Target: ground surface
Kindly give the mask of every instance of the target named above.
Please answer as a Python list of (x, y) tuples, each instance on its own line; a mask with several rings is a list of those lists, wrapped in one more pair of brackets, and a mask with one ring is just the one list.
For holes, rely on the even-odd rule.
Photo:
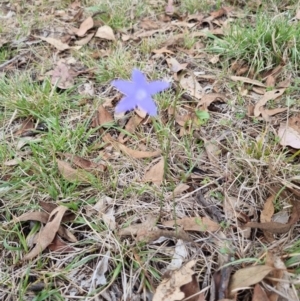
[[(300, 281), (299, 196), (300, 119), (299, 114), (300, 10), (297, 1), (203, 1), (196, 0), (168, 1), (153, 0), (137, 1), (52, 1), (48, 0), (26, 1), (13, 0), (0, 2), (0, 235), (0, 300), (238, 300), (251, 301), (299, 300)], [(141, 109), (115, 115), (115, 108), (123, 95), (110, 84), (115, 79), (129, 80), (134, 67), (140, 69), (150, 81), (161, 80), (170, 82), (170, 88), (154, 96), (158, 109), (158, 117), (149, 117)]]

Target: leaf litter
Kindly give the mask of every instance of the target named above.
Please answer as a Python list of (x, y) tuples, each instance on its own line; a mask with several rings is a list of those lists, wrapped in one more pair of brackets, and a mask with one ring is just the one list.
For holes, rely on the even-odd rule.
[[(27, 205), (19, 209), (19, 203), (11, 204), (6, 196), (5, 220), (10, 212), (18, 212), (15, 222), (26, 222), (19, 226), (25, 234), (37, 222), (43, 224), (36, 235), (29, 233), (26, 239), (36, 245), (22, 259), (31, 261), (42, 254), (51, 265), (39, 267), (44, 272), (53, 267), (62, 272), (68, 285), (64, 286), (50, 275), (48, 280), (65, 296), (80, 298), (124, 299), (149, 300), (267, 300), (276, 301), (281, 295), (295, 301), (294, 270), (286, 270), (284, 260), (291, 256), (285, 249), (285, 245), (297, 240), (298, 202), (294, 198), (298, 190), (297, 162), (300, 137), (296, 105), (283, 103), (294, 88), (294, 79), (283, 72), (283, 65), (277, 65), (256, 76), (245, 62), (229, 62), (228, 76), (222, 77), (223, 55), (207, 55), (205, 48), (211, 38), (224, 38), (232, 18), (243, 18), (238, 9), (239, 4), (204, 13), (184, 14), (176, 1), (150, 1), (148, 5), (161, 8), (162, 15), (152, 14), (140, 20), (134, 16), (136, 4), (130, 4), (130, 27), (115, 23), (113, 10), (107, 16), (89, 15), (94, 9), (76, 0), (66, 8), (58, 10), (55, 3), (52, 11), (55, 18), (52, 32), (45, 26), (23, 39), (22, 45), (31, 46), (29, 56), (50, 73), (52, 86), (62, 89), (69, 97), (69, 105), (60, 112), (59, 121), (68, 133), (68, 143), (38, 153), (29, 140), (22, 146), (24, 153), (12, 148), (0, 177), (4, 184), (16, 181), (14, 172), (20, 172)], [(120, 90), (127, 97), (128, 77), (134, 68), (139, 68), (151, 81), (144, 80), (143, 84), (164, 82), (172, 84), (170, 89), (152, 99), (150, 109), (145, 102), (137, 80), (121, 116), (116, 118), (116, 108), (120, 110), (120, 95), (110, 87), (112, 81), (122, 81)], [(43, 114), (31, 115), (32, 108), (23, 111), (19, 105), (14, 115), (23, 117), (21, 121), (12, 117), (3, 130), (8, 144), (18, 137), (34, 130)], [(8, 76), (8, 71), (27, 68), (16, 54), (15, 59), (9, 57), (1, 68)], [(85, 65), (94, 67), (95, 72), (77, 71), (68, 60), (70, 54)], [(285, 184), (282, 190), (287, 190), (293, 195), (288, 197), (269, 191), (268, 185), (273, 182)], [(90, 137), (72, 139), (77, 127), (74, 122), (87, 124), (85, 135)], [(92, 93), (74, 93), (77, 83), (94, 87)], [(9, 50), (15, 49), (12, 30), (4, 43)], [(37, 180), (37, 171), (46, 170), (43, 161), (53, 169)], [(288, 221), (280, 223), (274, 219), (283, 212), (290, 215)], [(71, 272), (65, 273), (64, 269), (71, 260), (74, 264)], [(32, 211), (35, 199), (44, 211)], [(18, 239), (7, 233), (11, 244), (18, 244)], [(66, 206), (58, 205), (66, 202), (75, 212), (69, 215)], [(3, 259), (5, 271), (11, 273), (9, 262)], [(264, 264), (250, 264), (258, 258), (265, 260)], [(142, 106), (143, 111), (132, 107), (132, 101)], [(62, 96), (55, 108), (65, 104)], [(253, 107), (252, 114), (245, 114), (248, 106)], [(66, 241), (80, 244), (80, 248), (75, 248)], [(51, 136), (47, 134), (38, 141), (44, 142)], [(46, 85), (45, 75), (37, 77)], [(152, 96), (162, 89), (148, 92)], [(276, 253), (271, 259), (268, 249)], [(27, 96), (29, 103), (38, 101)], [(261, 134), (266, 135), (261, 147)], [(13, 14), (5, 14), (14, 22)], [(130, 55), (123, 61), (123, 52)], [(13, 9), (19, 14), (22, 8)], [(41, 9), (40, 16), (47, 17)], [(11, 188), (1, 187), (1, 192)], [(53, 90), (49, 97), (58, 92)], [(45, 250), (51, 250), (51, 257)]]

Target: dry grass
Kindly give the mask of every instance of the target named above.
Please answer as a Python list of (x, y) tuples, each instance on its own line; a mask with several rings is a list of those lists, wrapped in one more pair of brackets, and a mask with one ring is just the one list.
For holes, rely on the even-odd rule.
[[(211, 51), (216, 41), (207, 37), (193, 38), (191, 32), (198, 32), (202, 27), (192, 29), (176, 27), (146, 38), (125, 41), (124, 35), (139, 31), (143, 18), (150, 18), (155, 24), (164, 16), (165, 1), (132, 2), (132, 1), (81, 1), (83, 17), (76, 20), (75, 8), (70, 8), (70, 1), (4, 2), (0, 7), (0, 22), (0, 64), (21, 55), (0, 70), (0, 134), (3, 141), (0, 146), (0, 289), (0, 300), (151, 300), (155, 291), (172, 259), (177, 245), (184, 244), (186, 253), (183, 263), (196, 258), (196, 274), (201, 289), (206, 290), (206, 301), (212, 296), (211, 283), (223, 266), (232, 266), (232, 272), (249, 265), (266, 262), (269, 251), (286, 263), (292, 276), (291, 287), (299, 291), (299, 226), (294, 224), (288, 233), (273, 233), (267, 237), (262, 230), (244, 227), (246, 221), (259, 221), (267, 198), (280, 190), (274, 201), (274, 216), (283, 219), (292, 212), (291, 200), (297, 198), (298, 184), (292, 178), (299, 174), (299, 153), (280, 145), (277, 135), (278, 125), (299, 112), (298, 93), (298, 68), (293, 55), (277, 78), (277, 82), (290, 78), (290, 84), (280, 101), (268, 103), (270, 109), (290, 103), (288, 111), (271, 117), (269, 121), (248, 116), (248, 107), (255, 104), (259, 95), (252, 93), (251, 87), (229, 80), (234, 73), (231, 67), (235, 61), (250, 66), (243, 75), (260, 79), (276, 66), (271, 52), (256, 58), (255, 64), (248, 63), (256, 49), (244, 47), (244, 41), (234, 41), (242, 54), (237, 57), (222, 50), (218, 62), (213, 64)], [(159, 107), (159, 118), (145, 119), (129, 137), (126, 147), (147, 151), (160, 150), (165, 161), (163, 183), (159, 186), (142, 181), (147, 167), (156, 163), (154, 158), (138, 159), (126, 155), (104, 138), (106, 134), (117, 137), (133, 113), (115, 120), (106, 128), (91, 125), (99, 105), (111, 100), (110, 113), (121, 96), (109, 86), (112, 79), (129, 77), (133, 67), (139, 67), (152, 80), (164, 78), (173, 80), (173, 88), (155, 97)], [(40, 201), (67, 206), (76, 217), (63, 225), (75, 235), (78, 242), (68, 244), (74, 251), (64, 253), (45, 251), (39, 256), (25, 263), (22, 258), (31, 250), (33, 237), (43, 226), (36, 222), (15, 223), (14, 218), (27, 212), (41, 211)], [(194, 110), (198, 102), (181, 89), (166, 61), (170, 56), (182, 63), (188, 63), (187, 71), (202, 72), (211, 77), (196, 78), (203, 88), (225, 96), (226, 102), (214, 102), (209, 108), (209, 120), (201, 120), (201, 125), (187, 122), (185, 135), (179, 135), (183, 128), (172, 112), (175, 107), (181, 115)], [(93, 20), (112, 27), (118, 39), (114, 42), (94, 39), (80, 50), (57, 51), (48, 44), (37, 40), (37, 36), (61, 38), (73, 45), (75, 37), (68, 37), (68, 30), (79, 26), (84, 18), (97, 12)], [(106, 171), (88, 175), (88, 183), (67, 180), (58, 170), (56, 158), (64, 160), (62, 153), (77, 155), (97, 163), (104, 162), (107, 167)], [(53, 86), (50, 78), (44, 75), (62, 58), (67, 60), (71, 58), (75, 71), (87, 71), (76, 77), (74, 86), (64, 91)], [(219, 231), (184, 231), (177, 227), (166, 227), (164, 222), (185, 217), (208, 217), (220, 225)], [(219, 0), (212, 3), (186, 0), (178, 5), (180, 14), (213, 11), (221, 8)], [(17, 131), (31, 115), (36, 125), (42, 125), (47, 129), (38, 133), (18, 135)], [(174, 54), (154, 56), (152, 51), (163, 47), (170, 38), (184, 32), (185, 38), (170, 44), (169, 49)], [(283, 6), (273, 0), (267, 13), (271, 23)], [(96, 271), (107, 260), (106, 280), (98, 283)], [(242, 290), (236, 300), (253, 300), (253, 290)], [(207, 154), (208, 142), (214, 143), (218, 149), (214, 159)], [(93, 95), (80, 94), (86, 83), (94, 88)], [(243, 18), (241, 22), (252, 22), (256, 15), (251, 5), (242, 7), (254, 13), (251, 19)], [(181, 184), (188, 184), (188, 188), (177, 195), (173, 192)], [(297, 42), (288, 49), (299, 58)], [(298, 7), (290, 0), (289, 14), (293, 15)], [(241, 4), (235, 3), (232, 10), (240, 13)], [(143, 233), (131, 230), (137, 225)], [(129, 235), (120, 235), (129, 227)], [(14, 159), (19, 160), (10, 165), (6, 163)]]

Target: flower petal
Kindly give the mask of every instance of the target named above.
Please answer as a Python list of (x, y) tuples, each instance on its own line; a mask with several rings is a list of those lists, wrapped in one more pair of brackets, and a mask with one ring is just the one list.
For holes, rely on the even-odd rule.
[(136, 106), (137, 105), (135, 100), (133, 98), (129, 97), (125, 97), (120, 100), (115, 109), (115, 112), (118, 113), (125, 112), (134, 109)]
[(154, 81), (149, 83), (148, 82), (147, 92), (151, 95), (153, 95), (169, 88), (170, 87), (170, 83), (166, 81)]
[(146, 86), (147, 85), (147, 81), (145, 76), (141, 71), (137, 69), (133, 69), (132, 74), (132, 80), (134, 83), (136, 87), (141, 87), (141, 88)]
[(142, 102), (138, 103), (139, 107), (140, 107), (145, 111), (151, 116), (156, 116), (157, 114), (157, 107), (154, 101), (151, 97), (149, 97)]
[(134, 93), (134, 87), (135, 87), (134, 83), (130, 82), (131, 81), (119, 80), (115, 80), (110, 83), (115, 87), (121, 92), (126, 95), (130, 95), (130, 94)]

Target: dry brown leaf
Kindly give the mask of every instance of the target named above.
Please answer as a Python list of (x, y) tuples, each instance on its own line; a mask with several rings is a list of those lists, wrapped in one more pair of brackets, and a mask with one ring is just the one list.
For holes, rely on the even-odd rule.
[(93, 38), (94, 34), (95, 33), (90, 33), (92, 34), (89, 34), (85, 37), (77, 41), (75, 41), (75, 45), (82, 46), (83, 46), (89, 43), (92, 38)]
[(81, 170), (77, 170), (72, 168), (70, 164), (64, 161), (57, 159), (56, 159), (58, 167), (59, 170), (64, 179), (70, 182), (79, 181), (85, 183), (89, 183), (89, 181), (86, 173), (85, 173)]
[(223, 208), (225, 215), (227, 219), (233, 219), (238, 216), (235, 210), (235, 207), (238, 201), (239, 200), (235, 197), (227, 196), (229, 195), (225, 194), (225, 198), (223, 204)]
[(52, 211), (50, 215), (47, 223), (36, 236), (37, 238), (36, 245), (25, 257), (24, 255), (24, 260), (30, 260), (38, 255), (49, 246), (54, 239), (55, 236), (60, 226), (61, 221), (63, 217), (63, 216), (68, 209), (67, 207), (63, 206), (58, 206), (57, 208)]
[(161, 153), (161, 151), (159, 150), (153, 152), (141, 151), (131, 149), (120, 143), (118, 143), (117, 146), (121, 151), (127, 155), (137, 159), (148, 158), (156, 157), (160, 155)]
[(268, 251), (266, 259), (266, 264), (267, 264), (276, 269), (269, 275), (268, 280), (276, 290), (275, 292), (267, 292), (268, 297), (268, 301), (279, 301), (277, 300), (283, 301), (283, 299), (279, 297), (279, 293), (278, 295), (276, 291), (277, 291), (281, 293), (281, 296), (285, 296), (284, 300), (299, 300), (296, 296), (296, 292), (290, 284), (291, 282), (291, 273), (288, 272), (286, 267), (284, 263), (281, 258), (274, 254)]
[(211, 94), (206, 94), (202, 96), (202, 98), (199, 102), (197, 106), (198, 107), (202, 106), (202, 109), (207, 109), (208, 106), (212, 103), (216, 101), (226, 102), (225, 101), (225, 96), (219, 93), (209, 93)]
[(39, 200), (39, 204), (47, 213), (51, 213), (56, 207), (57, 209), (57, 205), (56, 204), (40, 201)]
[(3, 165), (6, 166), (14, 166), (18, 165), (23, 161), (22, 157), (17, 157), (19, 158), (16, 158), (3, 162)]
[[(181, 115), (176, 112), (175, 117), (175, 121), (182, 127), (183, 127), (187, 126), (190, 121), (192, 121), (192, 117), (190, 113), (189, 113), (182, 115)], [(171, 112), (170, 116), (172, 114)]]
[(56, 48), (57, 50), (62, 51), (66, 50), (71, 48), (68, 44), (64, 43), (57, 39), (49, 37), (48, 38), (39, 36), (36, 38), (38, 38), (50, 44)]
[(53, 252), (66, 253), (68, 253), (76, 251), (77, 250), (73, 247), (69, 245), (65, 242), (57, 235), (55, 235), (55, 237), (53, 241), (49, 244), (48, 249)]
[(118, 141), (121, 143), (125, 143), (129, 138), (130, 137), (124, 137), (128, 134), (127, 133), (133, 134), (131, 133), (134, 133), (136, 129), (142, 121), (144, 119), (139, 116), (135, 114), (129, 119), (125, 127), (125, 132), (121, 132), (118, 137)]
[(60, 155), (65, 157), (66, 158), (71, 160), (73, 164), (89, 172), (95, 172), (99, 171), (101, 172), (105, 171), (106, 167), (106, 166), (100, 163), (96, 163), (89, 160), (76, 155), (74, 155), (70, 153), (59, 153)]
[[(286, 270), (286, 266), (285, 265), (279, 257), (273, 253), (269, 251), (268, 250), (266, 257), (266, 265), (273, 267), (275, 270), (269, 274), (268, 280), (276, 290), (280, 290), (280, 281), (283, 277), (284, 271)], [(277, 301), (279, 295), (273, 292), (267, 292), (268, 297), (268, 301)]]
[(51, 84), (58, 87), (62, 89), (67, 89), (73, 87), (74, 83), (74, 78), (77, 74), (66, 64), (62, 62), (58, 62), (57, 66), (51, 71)]
[(185, 218), (163, 222), (163, 225), (172, 227), (177, 225), (182, 226), (185, 231), (196, 231), (201, 232), (208, 231), (213, 232), (217, 231), (220, 227), (220, 225), (207, 217), (185, 217)]
[[(75, 242), (74, 243), (78, 241), (76, 237), (67, 229), (63, 226), (60, 226), (58, 231), (57, 233), (63, 238), (71, 242)], [(62, 221), (64, 221), (65, 217), (63, 217)]]
[(238, 76), (231, 76), (230, 79), (234, 81), (241, 81), (241, 82), (250, 84), (261, 87), (265, 88), (267, 86), (259, 81), (251, 79), (246, 77)]
[(30, 116), (26, 118), (22, 123), (20, 129), (15, 132), (14, 134), (17, 135), (21, 135), (21, 136), (23, 135), (30, 130), (36, 129), (35, 128), (35, 123), (32, 117)]
[[(39, 204), (42, 208), (44, 210), (49, 214), (55, 209), (59, 206), (57, 204), (41, 201), (39, 201)], [(75, 219), (76, 215), (70, 211), (66, 212), (62, 220), (64, 222), (71, 221)], [(48, 218), (47, 219), (48, 221)]]
[(101, 38), (102, 39), (115, 41), (116, 39), (113, 31), (111, 27), (107, 25), (105, 25), (99, 28), (98, 29), (95, 35), (95, 37)]
[(261, 230), (266, 230), (271, 233), (277, 234), (281, 234), (285, 233), (289, 231), (291, 227), (291, 224), (284, 224), (276, 222), (267, 222), (263, 223), (255, 222), (249, 222), (245, 224), (245, 227), (256, 228), (263, 229)]
[(277, 88), (287, 88), (289, 87), (291, 83), (291, 79), (290, 78), (286, 78), (286, 79), (282, 81), (277, 84)]
[(146, 220), (139, 224), (134, 224), (120, 230), (118, 234), (121, 236), (141, 236), (141, 231), (143, 232), (146, 230), (151, 230), (155, 225), (157, 221), (157, 218), (151, 215), (146, 216)]
[[(18, 217), (14, 217), (15, 222), (28, 221), (38, 221), (44, 224), (46, 224), (49, 218), (49, 214), (45, 212), (30, 212), (22, 215)], [(68, 230), (62, 226), (60, 226), (58, 230), (58, 234), (62, 237), (72, 242), (77, 242), (77, 240), (75, 236)], [(71, 219), (71, 218), (74, 219), (74, 216), (72, 217), (72, 213), (65, 216), (63, 217), (63, 221), (67, 221)], [(57, 208), (56, 204), (55, 207), (52, 211)]]
[(114, 231), (116, 229), (115, 212), (113, 207), (110, 208), (106, 210), (106, 212), (101, 214), (101, 218), (103, 221), (108, 227), (111, 231)]
[(252, 301), (270, 301), (266, 293), (263, 289), (259, 284), (256, 284), (253, 291)]
[(268, 76), (266, 80), (266, 86), (269, 87), (275, 87), (275, 78), (272, 74)]
[[(273, 214), (274, 214), (274, 207), (273, 203), (276, 197), (276, 195), (271, 195), (266, 201), (264, 205), (264, 207), (261, 213), (260, 220), (263, 223), (267, 222), (271, 222)], [(263, 233), (265, 237), (268, 242), (272, 242), (274, 239), (273, 234), (268, 231), (264, 230), (263, 229)]]
[(209, 61), (211, 64), (215, 64), (219, 62), (220, 56), (219, 55), (215, 55), (211, 57)]
[(271, 195), (266, 201), (264, 205), (264, 207), (261, 213), (260, 219), (262, 223), (266, 222), (270, 222), (272, 217), (274, 213), (274, 207), (273, 203), (275, 199), (276, 195)]
[(246, 65), (242, 67), (236, 71), (236, 75), (239, 76), (240, 76), (249, 72), (250, 66)]
[(268, 274), (274, 270), (274, 268), (266, 265), (257, 265), (259, 266), (255, 266), (243, 268), (239, 270), (232, 276), (229, 287), (229, 292), (231, 297), (239, 290), (250, 286), (259, 282), (265, 278)]
[(294, 200), (292, 198), (291, 203), (293, 206), (291, 215), (289, 219), (288, 223), (292, 225), (299, 221), (300, 217), (300, 201), (299, 203), (298, 199)]
[(210, 14), (212, 18), (211, 20), (222, 17), (223, 16), (227, 14), (227, 12), (222, 6), (219, 10), (211, 12)]
[(190, 186), (183, 183), (179, 183), (181, 184), (177, 185), (173, 192), (173, 195), (176, 196), (180, 194), (190, 188)]
[(288, 107), (283, 108), (269, 109), (263, 109), (263, 113), (267, 115), (268, 116), (272, 116), (278, 114), (282, 112), (284, 112), (288, 110)]
[(261, 114), (261, 108), (270, 100), (274, 100), (279, 97), (284, 93), (286, 89), (284, 88), (282, 89), (276, 89), (271, 91), (267, 91), (261, 99), (259, 100), (255, 106), (254, 111), (254, 116), (257, 117)]
[(103, 106), (104, 105), (100, 105), (98, 109), (92, 122), (92, 127), (96, 127), (101, 126), (105, 128), (105, 127), (110, 125), (114, 120), (114, 119), (111, 114), (111, 113), (106, 110)]
[[(266, 73), (262, 76), (265, 77), (262, 79), (267, 81), (265, 82), (268, 82), (268, 80), (272, 82), (273, 80), (275, 81), (278, 77), (283, 69), (284, 65), (279, 65), (274, 68), (265, 72)], [(269, 77), (273, 78), (274, 79), (269, 79)]]
[(13, 219), (17, 222), (26, 221), (38, 221), (45, 224), (47, 223), (49, 216), (49, 214), (45, 212), (27, 212), (29, 213), (25, 213), (18, 217), (16, 217)]
[(252, 87), (252, 89), (256, 94), (263, 95), (266, 93), (266, 89), (261, 87)]
[(161, 185), (163, 181), (164, 175), (164, 159), (162, 156), (161, 159), (154, 165), (149, 168), (146, 172), (143, 179), (144, 182), (151, 182), (157, 185)]
[(185, 297), (184, 293), (179, 288), (186, 284), (192, 282), (192, 277), (194, 273), (192, 268), (197, 263), (194, 260), (189, 262), (179, 270), (175, 271), (171, 274), (171, 278), (167, 279), (163, 279), (157, 288), (155, 294), (154, 292), (153, 301), (170, 301), (181, 300)]
[(180, 289), (184, 294), (186, 300), (193, 301), (205, 301), (205, 295), (204, 293), (200, 293), (199, 285), (196, 275), (192, 275), (192, 281), (188, 283), (183, 285)]
[(75, 34), (80, 37), (83, 37), (89, 29), (93, 28), (94, 24), (93, 18), (92, 17), (88, 17), (87, 19), (82, 22), (78, 30), (75, 31)]
[(300, 133), (298, 123), (299, 125), (299, 118), (295, 117), (292, 117), (288, 122), (288, 124), (284, 123), (281, 123), (278, 131), (278, 135), (280, 139), (279, 143), (283, 146), (290, 146), (297, 149), (300, 149)]
[(145, 119), (147, 115), (147, 112), (140, 107), (138, 105), (134, 110), (134, 111), (140, 118)]
[(172, 72), (177, 73), (182, 70), (186, 69), (187, 65), (188, 65), (187, 63), (181, 64), (174, 58), (170, 58), (166, 59), (167, 62), (169, 67)]
[(195, 76), (193, 75), (188, 74), (185, 78), (185, 76), (181, 77), (180, 82), (181, 87), (188, 93), (193, 97), (194, 97), (197, 99), (201, 99), (203, 95), (203, 90), (201, 86), (198, 82)]

